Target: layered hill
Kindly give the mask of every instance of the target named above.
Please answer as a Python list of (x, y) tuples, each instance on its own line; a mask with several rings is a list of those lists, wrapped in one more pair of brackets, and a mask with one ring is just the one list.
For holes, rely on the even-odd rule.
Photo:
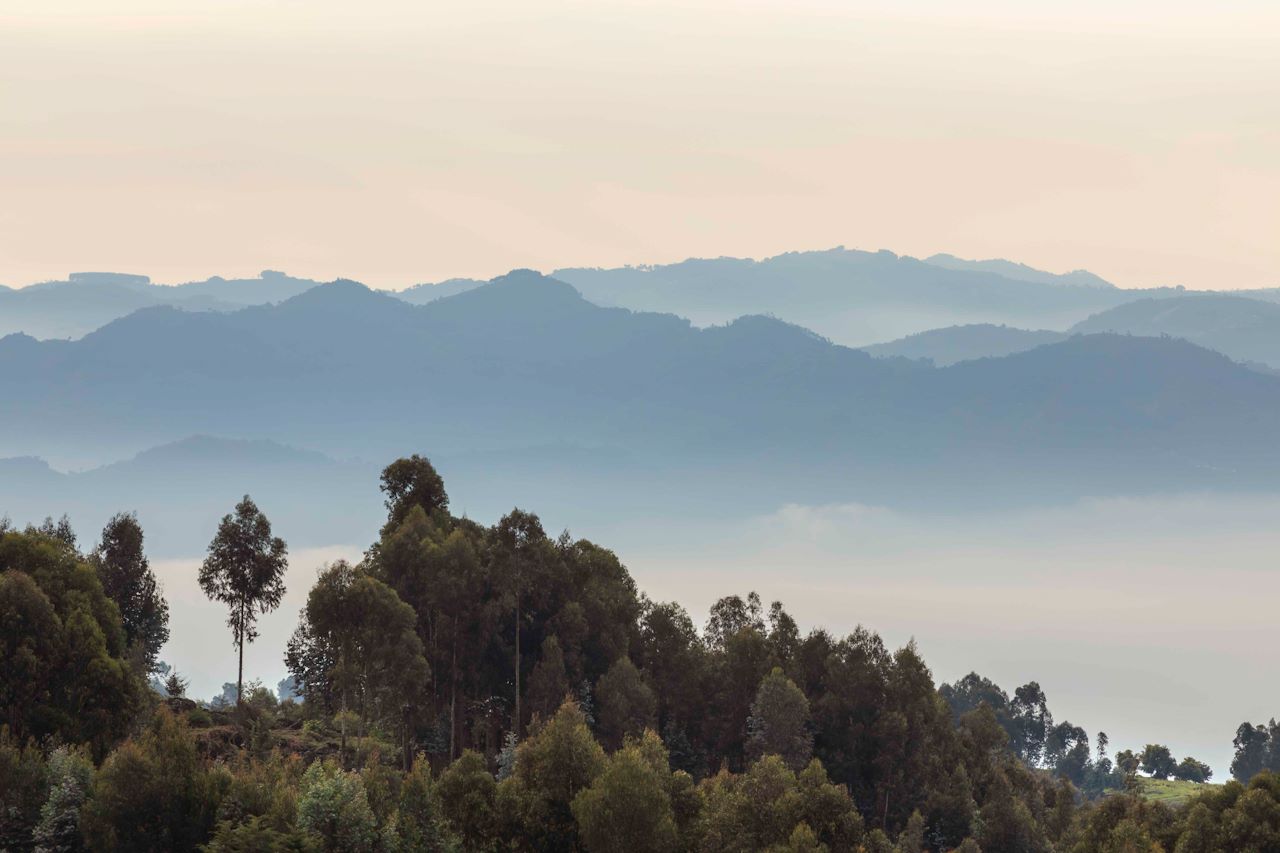
[[(79, 532), (87, 536), (103, 526), (112, 513), (128, 510), (137, 512), (147, 529), (149, 550), (156, 556), (189, 555), (194, 544), (207, 542), (216, 530), (217, 521), (246, 493), (251, 493), (299, 545), (358, 541), (378, 524), (377, 470), (369, 464), (336, 461), (315, 452), (304, 452), (269, 441), (228, 440), (197, 436), (153, 448), (122, 461), (77, 472), (60, 472), (38, 458), (0, 458), (0, 513), (18, 524), (35, 523), (46, 515), (69, 514)], [(353, 499), (340, 501), (317, 499), (324, 495), (351, 495)]]
[(1026, 330), (1008, 326), (989, 324), (971, 324), (930, 330), (885, 343), (863, 347), (862, 350), (878, 358), (903, 358), (927, 361), (939, 367), (949, 366), (958, 362), (982, 358), (1001, 357), (1028, 350), (1047, 344), (1060, 342), (1068, 337), (1066, 333), (1044, 330)]
[(1067, 332), (1022, 329), (988, 324), (974, 324), (936, 329), (863, 348), (876, 357), (900, 357), (929, 360), (940, 366), (973, 359), (1004, 356), (1063, 340), (1073, 334), (1109, 333), (1149, 337), (1173, 337), (1183, 339), (1263, 370), (1280, 369), (1280, 304), (1263, 299), (1229, 294), (1187, 293), (1171, 297), (1138, 299), (1095, 314), (1073, 325)]
[(1189, 294), (1178, 298), (1142, 299), (1101, 312), (1073, 326), (1072, 332), (1083, 334), (1110, 332), (1136, 335), (1177, 337), (1223, 353), (1238, 361), (1262, 363), (1273, 368), (1280, 368), (1280, 304), (1228, 294)]
[[(693, 259), (675, 264), (608, 269), (565, 268), (552, 275), (575, 286), (588, 300), (600, 305), (677, 314), (701, 326), (722, 324), (748, 314), (770, 315), (809, 328), (844, 345), (866, 346), (946, 326), (982, 324), (1063, 331), (1090, 316), (1137, 299), (1181, 296), (1178, 287), (1125, 291), (1084, 270), (1055, 274), (1003, 259), (972, 261), (940, 254), (921, 260), (888, 252), (836, 250), (792, 252), (761, 260), (735, 258)], [(66, 281), (45, 283), (14, 290), (0, 288), (0, 336), (18, 331), (40, 339), (76, 338), (141, 308), (167, 305), (192, 310), (227, 310), (281, 302), (315, 286), (317, 282), (266, 270), (253, 279), (212, 278), (178, 285), (155, 285), (145, 276), (110, 273), (73, 273)], [(462, 278), (408, 288), (392, 295), (419, 306), (481, 286), (483, 281)], [(1280, 304), (1280, 290), (1252, 290), (1236, 294)]]
[(1071, 276), (1058, 277), (1008, 262), (972, 262), (938, 263), (939, 255), (928, 262), (886, 251), (867, 252), (839, 248), (825, 251), (793, 252), (758, 261), (734, 258), (694, 259), (670, 265), (608, 269), (564, 268), (552, 274), (574, 285), (590, 300), (603, 304), (677, 313), (699, 324), (721, 323), (747, 313), (770, 314), (804, 326), (846, 345), (862, 346), (943, 326), (985, 323), (1060, 330), (1097, 312), (1137, 297), (1134, 292), (1115, 288), (1092, 276), (1085, 282)]
[(82, 468), (195, 434), (274, 441), (374, 463), (416, 450), (495, 481), (513, 479), (580, 503), (605, 496), (640, 508), (659, 502), (758, 508), (787, 500), (879, 499), (923, 502), (1181, 488), (1266, 486), (1280, 469), (1280, 382), (1182, 340), (1087, 334), (1018, 354), (937, 369), (908, 361), (877, 359), (776, 319), (752, 316), (702, 330), (675, 316), (595, 306), (564, 282), (524, 270), (418, 307), (347, 281), (316, 287), (279, 304), (224, 313), (147, 308), (71, 343), (12, 336), (0, 341), (1, 456), (38, 456)]
[(225, 279), (220, 277), (174, 286), (153, 284), (147, 276), (112, 273), (72, 273), (67, 280), (40, 283), (17, 289), (0, 287), (0, 337), (20, 332), (39, 339), (78, 338), (110, 322), (143, 308), (168, 305), (194, 310), (228, 311), (247, 306), (281, 301), (314, 286), (317, 282), (293, 278), (277, 272), (265, 271), (256, 279)]

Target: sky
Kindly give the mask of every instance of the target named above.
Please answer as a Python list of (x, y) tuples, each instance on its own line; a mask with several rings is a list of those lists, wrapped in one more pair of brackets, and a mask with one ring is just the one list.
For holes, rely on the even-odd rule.
[(164, 282), (255, 274), (264, 267), (325, 280), (344, 275), (387, 289), (456, 276), (491, 277), (512, 268), (671, 262), (692, 256), (767, 256), (784, 251), (842, 245), (922, 256), (943, 251), (966, 257), (1007, 257), (1057, 272), (1084, 267), (1125, 287), (1173, 284), (1216, 289), (1280, 285), (1280, 3), (1125, 0), (913, 2), (849, 0), (470, 0), (463, 2), (296, 0), (9, 0), (0, 6), (0, 283), (16, 286), (86, 270), (140, 272)]

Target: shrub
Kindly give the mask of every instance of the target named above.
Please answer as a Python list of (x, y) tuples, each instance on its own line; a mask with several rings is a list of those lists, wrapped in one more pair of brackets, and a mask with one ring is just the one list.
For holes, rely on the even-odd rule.
[(661, 763), (649, 760), (639, 744), (630, 742), (609, 758), (604, 770), (589, 787), (579, 793), (572, 802), (572, 811), (584, 846), (592, 853), (639, 851), (662, 853), (675, 850), (679, 840), (669, 792), (671, 775), (666, 765), (666, 754), (661, 754)]
[(80, 827), (82, 807), (86, 800), (93, 776), (93, 764), (84, 752), (63, 746), (55, 749), (48, 758), (48, 773), (49, 795), (41, 809), (40, 820), (32, 835), (38, 849), (49, 853), (82, 850)]
[(442, 773), (435, 786), (442, 813), (452, 830), (460, 837), (465, 849), (470, 850), (488, 849), (496, 834), (495, 798), (497, 784), (485, 765), (483, 757), (474, 751), (467, 750)]
[(43, 755), (30, 739), (24, 743), (13, 737), (7, 726), (0, 726), (0, 850), (19, 849), (30, 837), (33, 828), (39, 819), (42, 806), (48, 788), (47, 769)]
[(298, 828), (318, 837), (322, 849), (331, 853), (357, 853), (373, 850), (378, 840), (377, 822), (370, 806), (363, 782), (359, 774), (344, 771), (332, 760), (314, 762), (303, 775), (298, 810)]
[(121, 745), (102, 765), (82, 815), (88, 845), (95, 850), (190, 850), (210, 839), (218, 806), (230, 779), (226, 772), (211, 769), (202, 761), (186, 723), (161, 706), (144, 734)]

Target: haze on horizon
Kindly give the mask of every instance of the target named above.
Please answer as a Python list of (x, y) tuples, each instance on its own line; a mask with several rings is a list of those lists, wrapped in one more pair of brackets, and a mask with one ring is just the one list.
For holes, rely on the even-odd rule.
[(385, 289), (454, 276), (490, 277), (511, 268), (670, 262), (693, 256), (766, 256), (789, 250), (844, 245), (923, 256), (942, 251), (973, 258), (1005, 257), (1053, 271), (1086, 268), (1124, 287), (1176, 284), (1209, 289), (1280, 286), (1280, 52), (1280, 8), (1271, 3), (1148, 2), (1023, 4), (986, 0), (959, 10), (940, 2), (587, 2), (366, 3), (122, 0), (108, 12), (86, 0), (49, 4), (15, 0), (0, 13), (0, 281), (13, 287), (83, 269), (137, 271), (168, 283), (276, 269), (325, 280), (347, 275)]

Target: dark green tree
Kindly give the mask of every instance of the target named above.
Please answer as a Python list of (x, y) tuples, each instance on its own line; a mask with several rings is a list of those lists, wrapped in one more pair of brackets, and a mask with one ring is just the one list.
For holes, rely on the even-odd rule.
[(597, 683), (595, 693), (598, 709), (599, 729), (604, 746), (615, 749), (621, 746), (626, 735), (637, 735), (656, 724), (656, 702), (653, 693), (629, 658), (624, 657), (617, 660)]
[(549, 542), (537, 515), (516, 508), (502, 518), (494, 529), (495, 551), (494, 565), (496, 582), (502, 590), (502, 602), (512, 616), (514, 659), (514, 703), (513, 728), (518, 738), (523, 734), (522, 697), (522, 636), (525, 630), (525, 597), (541, 567)]
[(711, 634), (705, 692), (710, 698), (701, 714), (709, 752), (728, 761), (731, 769), (741, 768), (745, 762), (746, 724), (761, 681), (777, 663), (764, 628), (763, 620), (752, 614), (758, 610), (758, 597), (753, 594), (742, 608), (740, 598), (723, 599), (715, 605), (707, 628)]
[(37, 533), (58, 541), (65, 545), (68, 549), (76, 550), (77, 538), (67, 514), (63, 514), (56, 523), (51, 516), (47, 516), (38, 527), (28, 526), (26, 533)]
[(414, 759), (411, 772), (407, 774), (400, 788), (399, 799), (396, 815), (396, 829), (402, 850), (435, 853), (456, 848), (456, 841), (445, 827), (439, 801), (431, 775), (431, 769), (424, 756), (420, 755)]
[(656, 736), (651, 731), (645, 735), (651, 749), (645, 750), (645, 741), (631, 741), (607, 759), (604, 769), (591, 785), (578, 793), (570, 804), (583, 845), (591, 853), (665, 853), (677, 850), (679, 837), (669, 791), (671, 780), (665, 750)]
[(0, 725), (0, 850), (22, 850), (29, 843), (34, 829), (42, 817), (41, 812), (49, 790), (49, 770), (42, 751), (33, 738), (24, 742), (14, 738), (8, 725)]
[(797, 772), (808, 764), (813, 752), (813, 737), (810, 727), (809, 703), (803, 692), (786, 676), (778, 666), (761, 681), (747, 721), (747, 755), (750, 761), (768, 754), (778, 755), (790, 769)]
[(897, 846), (898, 853), (923, 853), (926, 847), (925, 836), (926, 827), (923, 817), (919, 811), (914, 811), (909, 818), (898, 839)]
[(84, 835), (92, 850), (125, 851), (192, 850), (209, 839), (214, 827), (217, 810), (227, 781), (225, 776), (210, 769), (200, 755), (186, 724), (162, 706), (142, 736), (121, 745), (101, 766), (82, 816)]
[(169, 638), (169, 608), (143, 549), (144, 533), (134, 513), (119, 513), (111, 518), (103, 530), (101, 539), (90, 558), (97, 571), (105, 592), (119, 607), (127, 645), (137, 650), (147, 673), (155, 672), (160, 649)]
[(40, 821), (32, 834), (38, 853), (77, 853), (83, 849), (80, 815), (90, 789), (94, 768), (86, 753), (61, 746), (51, 751), (48, 761), (48, 776), (49, 795), (42, 807)]
[(1267, 726), (1245, 722), (1239, 726), (1233, 740), (1235, 754), (1230, 768), (1232, 777), (1241, 782), (1247, 782), (1267, 767), (1271, 753), (1280, 752), (1273, 744), (1270, 732)]
[(1084, 729), (1064, 721), (1051, 729), (1046, 739), (1044, 752), (1046, 764), (1052, 768), (1060, 776), (1068, 779), (1077, 786), (1082, 784), (1087, 770), (1091, 767), (1091, 756), (1088, 736)]
[(1009, 704), (1011, 746), (1017, 755), (1032, 766), (1038, 765), (1042, 759), (1047, 738), (1053, 727), (1053, 718), (1047, 706), (1047, 698), (1037, 682), (1032, 681), (1016, 689), (1014, 695)]
[(977, 840), (983, 850), (998, 851), (1020, 851), (1026, 853), (1040, 853), (1051, 849), (1027, 801), (1013, 782), (1017, 777), (1012, 768), (1006, 767), (997, 771), (979, 813)]
[(243, 689), (243, 667), (244, 645), (257, 637), (256, 622), (258, 615), (272, 611), (278, 606), (285, 592), (284, 577), (287, 566), (287, 545), (282, 539), (273, 536), (270, 522), (246, 494), (232, 513), (223, 517), (199, 572), (199, 583), (207, 596), (229, 606), (228, 624), (233, 633), (233, 641), (238, 651), (237, 698), (239, 703)]
[(1141, 766), (1141, 758), (1131, 750), (1126, 749), (1116, 753), (1115, 760), (1116, 767), (1123, 775), (1130, 776), (1137, 773)]
[[(382, 720), (402, 731), (402, 748), (409, 750), (408, 733), (403, 710), (425, 687), (429, 672), (415, 628), (415, 611), (399, 599), (394, 590), (361, 569), (341, 560), (321, 571), (308, 597), (304, 615), (310, 640), (328, 651), (316, 656), (333, 663), (328, 677), (340, 699), (341, 711), (357, 711), (363, 721)], [(342, 750), (346, 749), (346, 714), (342, 715)], [(406, 764), (411, 764), (413, 751), (407, 751)]]
[(1177, 763), (1167, 746), (1156, 744), (1147, 744), (1140, 757), (1142, 771), (1156, 779), (1163, 780), (1167, 779), (1173, 774), (1177, 767)]
[(0, 713), (16, 738), (53, 736), (70, 743), (90, 743), (99, 757), (129, 729), (143, 689), (140, 677), (128, 663), (118, 607), (103, 593), (96, 571), (62, 540), (37, 532), (10, 532), (0, 535)]
[(563, 702), (569, 691), (569, 681), (566, 673), (563, 654), (558, 639), (553, 635), (544, 640), (539, 660), (533, 670), (528, 683), (527, 700), (531, 713), (543, 720), (549, 719)]
[(378, 847), (378, 831), (377, 822), (361, 775), (354, 771), (344, 771), (334, 760), (315, 761), (307, 770), (301, 782), (297, 821), (300, 828), (320, 839), (323, 850), (327, 853), (373, 853)]
[(496, 840), (498, 829), (495, 808), (496, 783), (493, 774), (489, 772), (483, 756), (473, 750), (465, 750), (460, 757), (442, 772), (435, 786), (442, 813), (450, 830), (460, 838), (464, 850), (482, 851), (491, 849)]
[(984, 703), (990, 707), (1003, 727), (1012, 734), (1009, 713), (1010, 698), (997, 684), (975, 672), (971, 672), (953, 684), (944, 683), (939, 688), (939, 693), (949, 706), (954, 720), (958, 722), (960, 718)]
[(580, 841), (571, 808), (574, 798), (593, 783), (605, 768), (607, 756), (592, 735), (580, 708), (573, 701), (566, 701), (551, 719), (518, 745), (514, 773), (500, 784), (499, 796), (506, 801), (508, 819), (529, 844), (537, 849), (579, 849)]
[(385, 502), (388, 512), (387, 531), (397, 527), (414, 507), (420, 507), (429, 515), (438, 511), (447, 511), (449, 501), (443, 480), (429, 460), (425, 457), (415, 454), (410, 457), (398, 459), (382, 470), (381, 477), (381, 490), (386, 496)]
[(394, 589), (417, 613), (417, 629), (432, 672), (430, 697), (437, 725), (448, 722), (447, 746), (450, 759), (456, 754), (458, 695), (465, 685), (480, 679), (480, 673), (466, 670), (465, 661), (476, 659), (492, 631), (495, 608), (487, 607), (488, 580), (478, 554), (479, 533), (472, 524), (455, 523), (452, 530), (432, 519), (421, 506), (412, 506), (399, 526), (385, 532), (371, 561), (371, 572)]
[(704, 636), (707, 643), (712, 649), (723, 649), (730, 638), (746, 630), (750, 630), (764, 635), (765, 631), (761, 600), (758, 594), (752, 590), (746, 600), (736, 595), (723, 597), (713, 604), (704, 631)]
[(1207, 782), (1212, 778), (1213, 772), (1208, 765), (1189, 756), (1185, 756), (1172, 772), (1173, 777), (1178, 780), (1199, 783)]

